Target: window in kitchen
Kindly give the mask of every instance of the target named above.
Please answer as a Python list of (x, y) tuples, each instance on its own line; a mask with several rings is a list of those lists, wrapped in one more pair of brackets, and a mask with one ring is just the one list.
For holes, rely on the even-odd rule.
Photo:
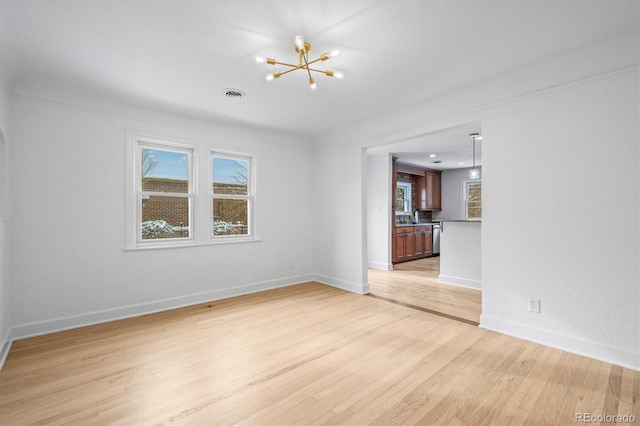
[(482, 216), (482, 183), (478, 181), (469, 181), (465, 183), (465, 198), (466, 220), (481, 220)]
[(254, 159), (250, 156), (211, 152), (211, 175), (212, 179), (211, 192), (211, 203), (213, 222), (213, 227), (211, 235), (212, 239), (246, 238), (252, 236), (253, 232), (252, 220), (253, 216), (253, 167)]
[(396, 215), (412, 214), (412, 208), (411, 204), (412, 200), (412, 194), (411, 183), (405, 182), (397, 182), (396, 193)]

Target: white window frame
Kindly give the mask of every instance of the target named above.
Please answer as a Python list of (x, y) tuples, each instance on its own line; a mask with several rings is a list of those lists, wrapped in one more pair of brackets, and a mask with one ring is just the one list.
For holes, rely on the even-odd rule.
[[(127, 139), (127, 147), (126, 166), (127, 174), (126, 179), (127, 183), (125, 207), (126, 211), (125, 236), (125, 249), (171, 247), (176, 246), (195, 245), (197, 237), (197, 189), (198, 185), (196, 179), (198, 146), (173, 140), (138, 135), (128, 132)], [(142, 201), (145, 196), (172, 196), (188, 198), (189, 208), (189, 236), (177, 238), (149, 239), (142, 240)], [(142, 191), (142, 152), (143, 148), (157, 149), (183, 153), (187, 154), (188, 164), (187, 169), (188, 193), (183, 193)]]
[[(254, 219), (255, 215), (255, 167), (256, 159), (255, 155), (212, 149), (209, 153), (209, 218), (209, 234), (211, 242), (216, 243), (222, 242), (251, 241), (255, 239), (255, 223)], [(213, 158), (220, 158), (247, 161), (248, 165), (247, 170), (247, 195), (218, 194), (214, 194), (213, 178)], [(214, 199), (238, 199), (247, 201), (247, 234), (237, 235), (214, 235), (214, 230), (213, 203)]]
[[(397, 187), (401, 187), (405, 189), (405, 194), (409, 196), (403, 200), (403, 210), (399, 212), (396, 208), (395, 215), (406, 215), (412, 213), (412, 183), (408, 182), (397, 182)], [(396, 204), (398, 201), (396, 198)], [(396, 196), (396, 194), (393, 195)]]
[[(257, 155), (246, 153), (227, 151), (206, 143), (185, 141), (166, 137), (162, 135), (153, 135), (148, 132), (127, 128), (125, 142), (125, 222), (123, 251), (167, 249), (227, 244), (261, 242), (258, 233), (257, 201), (256, 190), (257, 185), (256, 174)], [(142, 163), (142, 148), (140, 144), (153, 148), (190, 152), (188, 169), (190, 186), (188, 191), (190, 203), (189, 237), (141, 240), (141, 220), (142, 196), (141, 185)], [(225, 157), (233, 156), (243, 159), (250, 159), (249, 180), (249, 215), (248, 220), (249, 234), (236, 236), (213, 236), (213, 184), (212, 163), (213, 153)]]
[(483, 217), (477, 218), (470, 218), (468, 214), (469, 190), (470, 185), (474, 184), (478, 184), (482, 185), (482, 180), (476, 180), (465, 180), (463, 183), (463, 198), (464, 214), (465, 220), (472, 221), (481, 221)]

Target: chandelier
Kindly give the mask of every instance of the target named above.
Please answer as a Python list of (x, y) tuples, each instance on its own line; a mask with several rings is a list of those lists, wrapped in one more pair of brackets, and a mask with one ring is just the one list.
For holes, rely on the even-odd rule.
[(282, 65), (290, 68), (283, 71), (266, 75), (266, 80), (269, 81), (279, 78), (283, 75), (296, 70), (301, 70), (305, 71), (309, 79), (310, 89), (314, 91), (317, 87), (315, 81), (311, 72), (323, 74), (329, 77), (342, 78), (343, 74), (339, 72), (330, 70), (323, 70), (312, 68), (311, 65), (319, 61), (325, 61), (329, 59), (340, 55), (339, 50), (335, 50), (329, 53), (325, 53), (321, 55), (317, 59), (309, 60), (309, 53), (311, 49), (310, 43), (306, 42), (301, 35), (296, 35), (294, 43), (295, 50), (298, 54), (298, 65), (278, 61), (272, 58), (268, 58), (256, 57), (256, 61), (260, 63), (265, 63), (271, 65)]

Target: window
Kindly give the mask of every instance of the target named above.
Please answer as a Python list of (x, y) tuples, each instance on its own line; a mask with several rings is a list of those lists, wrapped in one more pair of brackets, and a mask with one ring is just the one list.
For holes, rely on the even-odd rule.
[(126, 143), (126, 190), (125, 250), (148, 249), (257, 241), (255, 222), (255, 156), (244, 153), (222, 152), (204, 144), (193, 144), (139, 135), (128, 129)]
[(193, 156), (193, 149), (164, 144), (153, 143), (141, 140), (137, 142), (136, 151), (137, 164), (136, 171), (137, 214), (136, 227), (136, 239), (139, 244), (152, 240), (186, 240), (193, 239), (192, 229), (194, 196), (192, 170)]
[(253, 202), (252, 165), (253, 161), (251, 157), (211, 152), (211, 201), (213, 221), (212, 238), (217, 239), (221, 238), (251, 236), (253, 232), (251, 223)]
[(467, 220), (481, 220), (482, 216), (482, 183), (479, 181), (469, 181), (465, 183), (465, 212)]
[(396, 193), (396, 215), (401, 214), (411, 214), (412, 210), (412, 194), (411, 183), (405, 182), (397, 182)]

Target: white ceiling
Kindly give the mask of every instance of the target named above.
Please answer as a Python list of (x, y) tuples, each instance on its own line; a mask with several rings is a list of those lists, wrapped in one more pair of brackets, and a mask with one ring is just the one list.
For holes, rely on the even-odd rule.
[[(0, 44), (3, 73), (12, 83), (14, 93), (41, 98), (57, 98), (74, 93), (171, 113), (300, 133), (312, 138), (328, 130), (430, 101), (457, 90), (528, 71), (533, 78), (519, 79), (530, 87), (546, 88), (563, 81), (562, 71), (550, 65), (545, 72), (537, 72), (541, 64), (552, 64), (559, 58), (571, 59), (575, 69), (566, 78), (584, 77), (637, 63), (638, 57), (594, 65), (596, 55), (579, 55), (588, 48), (631, 35), (638, 39), (638, 0), (493, 0), (355, 1), (147, 0), (0, 0)], [(310, 91), (304, 74), (300, 70), (269, 83), (264, 76), (281, 68), (255, 63), (255, 56), (273, 57), (284, 62), (298, 62), (292, 40), (299, 33), (312, 44), (311, 57), (339, 48), (343, 54), (318, 66), (343, 71), (346, 77), (340, 81), (319, 75), (317, 91)], [(228, 88), (243, 90), (247, 96), (240, 100), (228, 99), (221, 93)], [(469, 134), (463, 135), (464, 150), (471, 150)]]
[(479, 123), (470, 123), (465, 125), (415, 137), (405, 140), (373, 148), (367, 150), (368, 155), (390, 154), (396, 158), (398, 162), (438, 170), (466, 168), (473, 167), (473, 141), (469, 134), (478, 133), (480, 138), (476, 138), (476, 158), (475, 165), (482, 166), (482, 144), (481, 127)]

